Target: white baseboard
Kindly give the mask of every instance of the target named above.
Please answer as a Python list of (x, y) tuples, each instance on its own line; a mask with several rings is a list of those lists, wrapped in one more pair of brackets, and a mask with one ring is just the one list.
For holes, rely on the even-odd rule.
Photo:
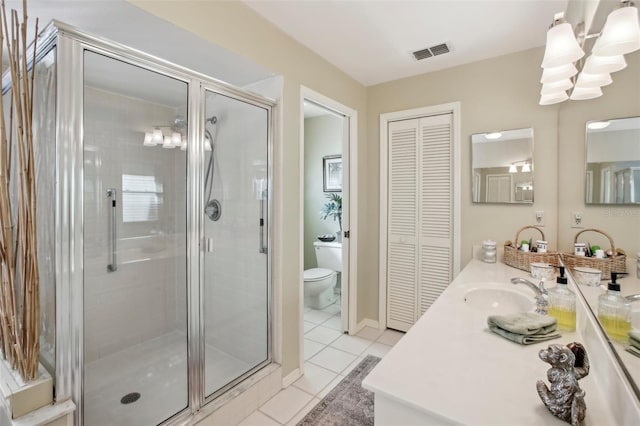
[(380, 329), (378, 320), (368, 319), (369, 318), (365, 319), (364, 319), (357, 324), (356, 327), (356, 334), (360, 331), (365, 327), (371, 327), (376, 329)]
[(282, 378), (282, 386), (283, 388), (287, 388), (289, 386), (302, 376), (301, 370), (298, 368)]

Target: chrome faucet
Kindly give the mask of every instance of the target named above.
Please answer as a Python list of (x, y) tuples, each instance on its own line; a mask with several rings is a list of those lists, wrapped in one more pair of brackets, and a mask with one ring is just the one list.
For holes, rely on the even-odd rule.
[(536, 303), (536, 313), (543, 315), (547, 315), (548, 306), (548, 302), (544, 296), (548, 294), (547, 290), (544, 286), (544, 281), (540, 281), (538, 286), (526, 279), (517, 277), (511, 278), (512, 284), (524, 284), (533, 290), (536, 295), (535, 297)]
[(633, 294), (625, 297), (625, 299), (629, 302), (634, 302), (640, 300), (640, 294)]

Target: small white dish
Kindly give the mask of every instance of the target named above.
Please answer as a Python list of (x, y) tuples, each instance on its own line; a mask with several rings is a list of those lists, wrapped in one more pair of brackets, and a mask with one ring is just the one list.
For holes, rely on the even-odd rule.
[(573, 271), (573, 276), (575, 279), (577, 284), (596, 287), (600, 285), (601, 277), (601, 271), (597, 269), (593, 268), (583, 267), (575, 267)]
[(533, 262), (535, 263), (530, 263), (530, 269), (531, 275), (534, 279), (541, 280), (552, 281), (555, 277), (555, 267), (547, 263), (537, 262)]

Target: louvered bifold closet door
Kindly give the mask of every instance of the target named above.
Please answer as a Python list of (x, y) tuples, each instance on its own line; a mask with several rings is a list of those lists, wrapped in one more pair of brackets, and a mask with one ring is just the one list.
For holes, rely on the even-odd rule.
[(452, 114), (444, 114), (420, 119), (418, 152), (419, 194), (419, 210), (418, 219), (419, 225), (418, 306), (419, 312), (418, 317), (426, 311), (446, 288), (452, 280), (452, 226), (453, 204), (452, 129)]
[(389, 123), (388, 130), (389, 150), (388, 177), (388, 233), (387, 262), (387, 327), (407, 331), (415, 321), (417, 293), (418, 217), (418, 181), (417, 164), (419, 119)]

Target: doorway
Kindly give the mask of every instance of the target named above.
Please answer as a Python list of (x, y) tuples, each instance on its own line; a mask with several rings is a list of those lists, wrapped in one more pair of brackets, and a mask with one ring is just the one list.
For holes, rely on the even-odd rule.
[(300, 360), (301, 372), (305, 362), (343, 333), (355, 334), (355, 282), (355, 268), (350, 268), (350, 259), (355, 258), (355, 245), (352, 237), (355, 224), (350, 220), (355, 203), (353, 174), (355, 158), (352, 154), (355, 150), (357, 118), (355, 111), (305, 87), (301, 88), (301, 140), (300, 173), (302, 177), (300, 189), (301, 207), (300, 302)]

